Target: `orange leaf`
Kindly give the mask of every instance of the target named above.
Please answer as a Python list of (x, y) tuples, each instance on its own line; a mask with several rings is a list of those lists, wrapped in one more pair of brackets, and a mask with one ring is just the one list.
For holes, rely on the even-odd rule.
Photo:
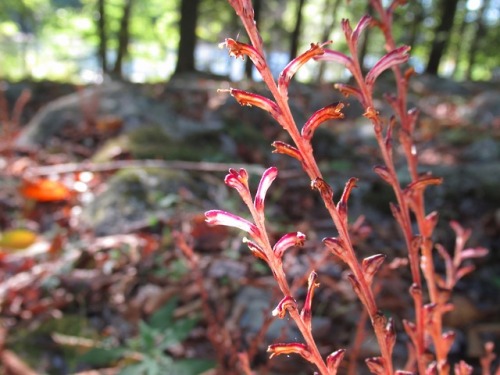
[(60, 182), (55, 180), (45, 179), (39, 179), (34, 181), (24, 180), (22, 185), (20, 189), (20, 193), (26, 198), (41, 202), (48, 202), (65, 200), (70, 197), (70, 191), (64, 184)]

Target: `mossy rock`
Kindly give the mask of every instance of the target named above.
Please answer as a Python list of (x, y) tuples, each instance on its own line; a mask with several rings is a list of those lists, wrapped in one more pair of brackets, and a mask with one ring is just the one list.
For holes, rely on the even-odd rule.
[(171, 170), (156, 168), (146, 169), (125, 169), (115, 174), (107, 183), (107, 189), (95, 197), (93, 201), (83, 209), (82, 218), (84, 223), (96, 231), (97, 235), (105, 235), (130, 232), (133, 228), (143, 226), (156, 221), (160, 218), (167, 219), (173, 216), (180, 210), (184, 211), (193, 209), (193, 204), (183, 201), (179, 195), (181, 189), (186, 189), (192, 192), (194, 196), (201, 197), (203, 194), (196, 181), (183, 171)]
[[(59, 334), (88, 339), (100, 339), (98, 332), (91, 326), (87, 317), (81, 315), (67, 314), (57, 319), (50, 319), (43, 321), (36, 327), (27, 327), (18, 328), (10, 334), (7, 343), (7, 347), (22, 357), (25, 362), (31, 367), (41, 373), (52, 373), (56, 374), (72, 372), (78, 364), (79, 358), (82, 354), (83, 350), (77, 347), (65, 346), (60, 345), (54, 342), (52, 336), (54, 334)], [(45, 360), (41, 361), (42, 357), (50, 361)]]
[(209, 132), (205, 134), (193, 134), (188, 136), (182, 140), (172, 139), (161, 127), (153, 125), (146, 125), (109, 140), (97, 151), (93, 158), (94, 162), (103, 162), (108, 161), (115, 157), (117, 151), (120, 153), (128, 153), (135, 159), (149, 159), (172, 160), (195, 161), (211, 161), (215, 162), (230, 161), (234, 161), (234, 148), (227, 142), (223, 142), (223, 135), (219, 132)]

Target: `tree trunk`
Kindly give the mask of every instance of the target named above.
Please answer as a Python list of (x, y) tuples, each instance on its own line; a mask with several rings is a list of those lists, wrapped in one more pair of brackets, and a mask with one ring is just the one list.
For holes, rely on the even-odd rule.
[(200, 0), (181, 0), (180, 19), (179, 28), (180, 36), (178, 50), (178, 58), (174, 74), (176, 74), (195, 71), (195, 60), (194, 55), (197, 37), (196, 36), (196, 30)]
[[(342, 0), (325, 0), (323, 11), (323, 22), (324, 28), (319, 42), (327, 42), (332, 31), (335, 25), (336, 19), (336, 14), (341, 1)], [(323, 81), (323, 77), (326, 64), (325, 62), (319, 62), (318, 72), (316, 78), (316, 83), (320, 83)]]
[(469, 23), (467, 21), (468, 16), (468, 12), (466, 11), (463, 17), (463, 19), (458, 29), (458, 34), (461, 36), (453, 47), (453, 51), (452, 58), (455, 64), (453, 69), (452, 76), (457, 80), (460, 70), (459, 63), (464, 50), (465, 45), (464, 40), (464, 36), (467, 35)]
[(442, 0), (440, 10), (441, 14), (440, 21), (434, 33), (434, 41), (433, 41), (426, 69), (426, 73), (434, 75), (438, 75), (438, 70), (441, 60), (444, 55), (453, 25), (457, 7), (459, 0)]
[(123, 70), (122, 72), (123, 62), (124, 58), (127, 56), (130, 37), (130, 33), (129, 26), (133, 0), (126, 0), (123, 9), (123, 14), (121, 19), (119, 32), (118, 35), (118, 49), (116, 58), (115, 63), (113, 69), (113, 75), (115, 78), (122, 79), (123, 77)]
[(305, 0), (299, 0), (296, 13), (296, 20), (295, 27), (293, 31), (291, 36), (290, 51), (290, 60), (294, 59), (297, 56), (301, 29), (303, 18), (302, 13), (303, 7), (305, 3)]
[(424, 9), (421, 3), (417, 2), (414, 5), (413, 17), (412, 21), (410, 25), (408, 25), (409, 31), (409, 36), (405, 43), (410, 46), (415, 46), (417, 41), (417, 37), (420, 33), (422, 22), (424, 21), (425, 17)]
[[(253, 1), (254, 13), (254, 19), (257, 26), (259, 26), (262, 4), (262, 0), (255, 0)], [(252, 80), (253, 78), (253, 73), (254, 65), (251, 59), (247, 58), (246, 60), (245, 67), (245, 77), (248, 79)]]
[(486, 28), (484, 22), (484, 15), (485, 11), (489, 6), (490, 0), (483, 0), (481, 7), (478, 12), (478, 14), (475, 23), (475, 28), (472, 39), (472, 43), (470, 43), (470, 48), (468, 54), (468, 63), (466, 73), (466, 78), (470, 81), (472, 78), (472, 73), (475, 63), (477, 55), (477, 52), (484, 43), (482, 43), (483, 38), (486, 33)]
[(107, 59), (106, 53), (107, 51), (107, 38), (106, 25), (105, 4), (105, 0), (98, 0), (98, 9), (97, 9), (99, 16), (97, 24), (99, 41), (98, 53), (99, 63), (100, 61), (102, 75), (108, 74)]

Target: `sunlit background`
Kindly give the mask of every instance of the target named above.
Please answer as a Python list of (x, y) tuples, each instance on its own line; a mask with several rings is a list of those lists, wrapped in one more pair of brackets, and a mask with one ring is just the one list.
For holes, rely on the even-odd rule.
[[(98, 57), (99, 34), (98, 25), (100, 14), (97, 0), (1, 0), (0, 5), (0, 78), (19, 80), (25, 78), (62, 80), (80, 83), (99, 82), (104, 78)], [(124, 78), (134, 82), (166, 81), (172, 74), (176, 64), (179, 36), (180, 0), (132, 0), (129, 26), (130, 38), (128, 50), (122, 69)], [(460, 80), (466, 79), (487, 80), (498, 74), (500, 28), (499, 24), (500, 0), (459, 0), (451, 34), (439, 71), (441, 75)], [(243, 33), (232, 10), (225, 0), (202, 0), (198, 9), (197, 42), (195, 53), (196, 68), (201, 71), (227, 76), (235, 80), (243, 77), (244, 63), (227, 58), (227, 53), (217, 46), (226, 37), (238, 37)], [(333, 0), (306, 0), (303, 9), (303, 23), (299, 40), (299, 51), (307, 48), (309, 43), (323, 41), (326, 34), (333, 42), (332, 48), (345, 49), (339, 25), (340, 18), (349, 18), (353, 23), (368, 11), (364, 2)], [(395, 14), (395, 35), (399, 42), (413, 44), (411, 63), (418, 72), (424, 71), (433, 39), (442, 37), (435, 33), (442, 2), (427, 0), (411, 1)], [(268, 59), (277, 73), (289, 59), (289, 39), (296, 22), (296, 11), (299, 1), (279, 0), (267, 0), (263, 2), (259, 25), (268, 47)], [(106, 17), (107, 60), (112, 64), (117, 54), (118, 38), (125, 0), (103, 0)], [(380, 55), (381, 36), (376, 32), (371, 32), (364, 61), (367, 66), (374, 63)], [(343, 79), (346, 73), (342, 68), (330, 64), (322, 74), (324, 79)], [(317, 79), (315, 71), (305, 68), (298, 78), (304, 81)]]

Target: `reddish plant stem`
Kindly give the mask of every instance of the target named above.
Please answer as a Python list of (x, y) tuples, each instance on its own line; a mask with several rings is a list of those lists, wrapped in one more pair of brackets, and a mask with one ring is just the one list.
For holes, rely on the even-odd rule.
[[(339, 238), (345, 243), (347, 252), (346, 262), (350, 268), (360, 287), (360, 298), (368, 312), (378, 341), (387, 374), (393, 374), (392, 354), (387, 344), (385, 326), (386, 321), (378, 310), (373, 292), (365, 277), (360, 263), (357, 259), (348, 230), (347, 221), (342, 216), (335, 205), (327, 189), (322, 189), (320, 194), (336, 228), (339, 233)], [(303, 169), (308, 175), (311, 181), (324, 180), (314, 157), (311, 143), (304, 140), (300, 134), (288, 104), (288, 98), (281, 94), (264, 57), (262, 42), (257, 30), (255, 23), (251, 17), (245, 16), (244, 12), (239, 13), (244, 24), (252, 45), (262, 56), (263, 64), (257, 64), (256, 66), (280, 109), (279, 123), (289, 134), (301, 154)], [(311, 350), (319, 356), (316, 345), (310, 331), (303, 323), (298, 312), (294, 310), (289, 313), (294, 320)], [(281, 267), (279, 267), (280, 271), (275, 276), (283, 293), (288, 296), (289, 288)], [(322, 373), (328, 370), (322, 359), (319, 368)], [(276, 272), (278, 265), (271, 261), (270, 266)], [(264, 234), (266, 228), (261, 228), (259, 223), (255, 223)]]
[[(410, 254), (409, 258), (412, 269), (413, 282), (422, 290), (422, 283), (418, 272), (418, 277), (414, 270), (418, 270), (421, 256), (424, 260), (422, 269), (429, 293), (430, 301), (434, 303), (439, 303), (439, 297), (435, 277), (434, 264), (432, 260), (433, 243), (432, 238), (433, 228), (428, 225), (425, 219), (425, 203), (422, 189), (414, 193), (412, 207), (422, 239), (420, 249), (420, 256), (411, 256), (412, 250), (409, 246)], [(418, 161), (414, 139), (414, 128), (413, 120), (409, 117), (406, 98), (407, 94), (408, 80), (403, 75), (399, 66), (394, 66), (392, 69), (395, 75), (397, 88), (397, 104), (394, 109), (400, 120), (402, 131), (406, 132), (407, 136), (402, 144), (412, 182), (417, 181), (419, 177), (418, 172)], [(423, 304), (421, 299), (414, 299), (416, 316), (416, 340), (415, 344), (417, 353), (419, 373), (425, 373), (426, 366), (424, 337), (425, 333), (425, 325), (423, 321)], [(392, 9), (384, 10), (380, 0), (370, 0), (373, 6), (379, 15), (381, 28), (386, 42), (386, 48), (388, 52), (396, 48), (392, 30)], [(436, 350), (436, 356), (438, 363), (445, 363), (447, 353), (441, 349), (441, 334), (432, 336)], [(408, 246), (408, 235), (412, 235), (411, 223), (404, 222), (407, 229), (403, 228)], [(404, 207), (398, 198), (398, 204), (409, 218), (409, 207)], [(447, 374), (445, 370), (439, 370), (441, 375)], [(394, 191), (402, 189), (394, 186)], [(441, 314), (438, 319), (441, 321)], [(438, 323), (441, 329), (441, 322)]]

